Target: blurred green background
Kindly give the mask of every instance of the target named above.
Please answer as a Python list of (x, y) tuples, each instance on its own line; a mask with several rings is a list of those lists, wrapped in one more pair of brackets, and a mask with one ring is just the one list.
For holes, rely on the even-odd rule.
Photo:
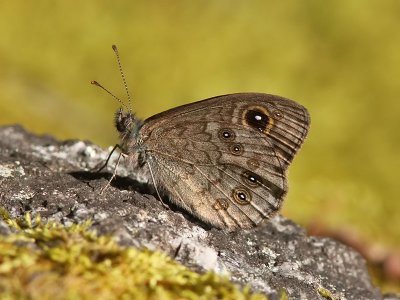
[(369, 241), (393, 248), (400, 248), (399, 154), (400, 146), (399, 128), (400, 106), (400, 0), (346, 1), (328, 0), (248, 1), (180, 1), (0, 1), (0, 124), (20, 123), (34, 133), (49, 133), (61, 139), (74, 138), (90, 140), (103, 146), (114, 145), (118, 140), (113, 124), (113, 115), (119, 104), (100, 90), (90, 85), (90, 80), (96, 79), (119, 96), (126, 98), (111, 47), (113, 43), (118, 44), (124, 69), (134, 100), (134, 110), (143, 118), (178, 105), (222, 94), (247, 91), (272, 93), (294, 99), (309, 108), (312, 119), (310, 134), (289, 172), (290, 190), (283, 211), (284, 215), (304, 225), (316, 223), (332, 228), (350, 228)]

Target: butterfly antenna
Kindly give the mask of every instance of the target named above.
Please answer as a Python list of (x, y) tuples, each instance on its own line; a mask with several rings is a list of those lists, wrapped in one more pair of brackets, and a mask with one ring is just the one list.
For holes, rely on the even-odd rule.
[(107, 89), (99, 83), (98, 82), (93, 80), (92, 82), (91, 80), (91, 84), (92, 84), (102, 89), (110, 95), (116, 100), (125, 108), (130, 111), (130, 110), (122, 101), (122, 100), (117, 97)]
[(119, 55), (118, 49), (116, 45), (112, 45), (112, 48), (115, 53), (117, 60), (118, 65), (121, 76), (127, 95), (128, 100), (129, 112), (132, 112), (131, 107), (132, 107), (131, 102), (131, 98), (128, 87), (127, 83), (122, 67)]

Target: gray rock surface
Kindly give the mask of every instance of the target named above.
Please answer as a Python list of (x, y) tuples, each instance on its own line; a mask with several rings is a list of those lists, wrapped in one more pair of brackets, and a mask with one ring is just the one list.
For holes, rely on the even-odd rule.
[[(307, 236), (304, 229), (279, 215), (267, 224), (251, 230), (228, 233), (215, 229), (208, 228), (174, 207), (167, 209), (154, 195), (152, 188), (123, 164), (118, 168), (118, 175), (102, 195), (100, 191), (110, 177), (116, 160), (112, 158), (107, 170), (101, 173), (93, 172), (95, 168), (105, 162), (109, 152), (88, 142), (78, 141), (60, 142), (48, 136), (35, 136), (16, 126), (0, 127), (0, 205), (9, 211), (13, 217), (22, 216), (25, 212), (38, 213), (44, 218), (55, 220), (67, 225), (91, 218), (94, 222), (92, 228), (101, 234), (113, 234), (122, 244), (162, 251), (173, 257), (178, 261), (196, 271), (212, 270), (221, 274), (226, 274), (235, 282), (242, 285), (249, 284), (253, 290), (264, 292), (272, 299), (279, 299), (280, 292), (283, 287), (291, 299), (331, 299), (323, 296), (323, 290), (327, 290), (337, 299), (385, 299), (378, 289), (372, 285), (364, 260), (357, 252), (329, 238)], [(395, 296), (387, 295), (387, 299), (400, 299)]]

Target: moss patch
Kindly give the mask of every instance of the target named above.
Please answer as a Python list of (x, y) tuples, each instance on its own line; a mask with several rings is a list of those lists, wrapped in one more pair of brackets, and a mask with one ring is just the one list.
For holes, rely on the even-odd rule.
[(318, 293), (323, 297), (326, 299), (331, 300), (336, 300), (336, 299), (332, 293), (328, 290), (322, 287), (321, 287), (319, 288), (318, 289)]
[(3, 220), (11, 230), (12, 234), (0, 236), (0, 299), (166, 299), (267, 299), (264, 295), (251, 293), (249, 288), (240, 289), (226, 278), (211, 272), (200, 274), (191, 271), (162, 253), (119, 246), (111, 236), (99, 236), (89, 229), (91, 222), (87, 222), (67, 227), (51, 221), (46, 223), (37, 216), (33, 221), (28, 213), (21, 219), (11, 219), (5, 211), (1, 212)]

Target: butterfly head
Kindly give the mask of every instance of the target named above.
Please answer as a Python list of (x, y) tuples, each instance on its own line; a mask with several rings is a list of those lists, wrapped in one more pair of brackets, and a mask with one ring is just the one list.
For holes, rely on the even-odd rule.
[(120, 134), (121, 139), (123, 143), (124, 144), (128, 142), (136, 142), (137, 133), (138, 133), (140, 126), (141, 128), (142, 121), (137, 118), (136, 118), (135, 114), (130, 111), (127, 112), (120, 108), (116, 111), (115, 118), (115, 126), (117, 130)]
[(125, 112), (122, 108), (120, 108), (116, 111), (115, 118), (115, 125), (117, 129), (120, 134), (123, 134), (129, 131), (131, 131), (130, 130), (132, 126), (134, 117), (133, 113), (129, 112)]

